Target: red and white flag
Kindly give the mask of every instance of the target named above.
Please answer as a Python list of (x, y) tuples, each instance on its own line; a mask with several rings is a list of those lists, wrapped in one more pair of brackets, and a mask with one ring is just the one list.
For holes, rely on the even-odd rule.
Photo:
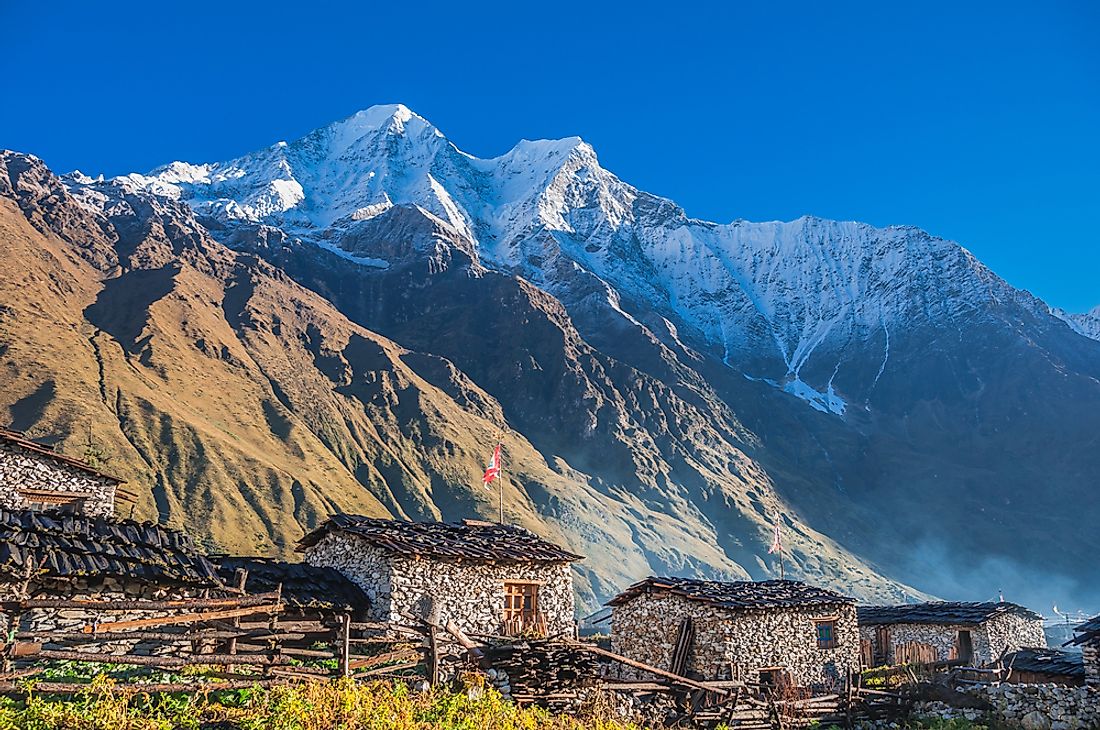
[(769, 554), (780, 553), (782, 552), (782, 547), (780, 525), (778, 517), (774, 526), (773, 540), (768, 552)]
[(498, 442), (484, 472), (483, 481), (484, 486), (488, 488), (495, 479), (499, 476), (501, 469), (501, 446)]

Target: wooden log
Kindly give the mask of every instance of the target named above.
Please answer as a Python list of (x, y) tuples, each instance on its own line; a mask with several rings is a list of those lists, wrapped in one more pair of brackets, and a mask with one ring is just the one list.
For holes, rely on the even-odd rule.
[(643, 670), (670, 680), (682, 685), (714, 692), (721, 695), (728, 695), (728, 690), (716, 687), (711, 687), (704, 683), (674, 674), (651, 665), (622, 656), (587, 643), (570, 641), (566, 643), (596, 654), (618, 661), (634, 668)]
[(38, 667), (29, 668), (0, 674), (0, 682), (15, 680), (37, 675), (45, 671), (46, 668)]
[(491, 662), (482, 649), (467, 636), (449, 618), (444, 627), (445, 631), (455, 638), (461, 647), (466, 649), (470, 657), (483, 669), (491, 668)]
[(397, 665), (391, 665), (356, 673), (352, 676), (356, 679), (360, 679), (368, 677), (378, 677), (396, 672), (414, 668), (420, 665), (420, 661), (416, 661)]
[(187, 642), (204, 639), (220, 640), (234, 638), (245, 640), (254, 639), (276, 638), (283, 641), (298, 641), (307, 639), (307, 635), (299, 633), (287, 633), (281, 632), (274, 634), (265, 629), (260, 631), (200, 630), (173, 632), (136, 631), (130, 632), (99, 632), (92, 634), (59, 631), (40, 634), (33, 632), (21, 632), (16, 635), (16, 639), (33, 640), (45, 644), (71, 643), (80, 645), (129, 640), (169, 642)]
[(348, 670), (354, 670), (375, 667), (384, 664), (394, 662), (416, 660), (418, 663), (420, 658), (418, 651), (412, 650), (402, 650), (400, 651), (390, 652), (371, 657), (348, 661)]
[(132, 628), (139, 628), (196, 623), (218, 619), (223, 619), (262, 613), (277, 614), (285, 608), (280, 604), (260, 605), (252, 607), (221, 611), (202, 612), (155, 618), (85, 625), (84, 633), (94, 633), (101, 629), (108, 631), (126, 630)]
[(630, 682), (606, 681), (601, 684), (601, 688), (611, 691), (624, 691), (633, 692), (642, 691), (646, 692), (665, 691), (669, 689), (670, 685), (652, 682)]
[(180, 668), (190, 666), (221, 665), (235, 664), (260, 666), (287, 663), (289, 659), (259, 655), (228, 655), (210, 654), (187, 657), (169, 657), (123, 654), (106, 654), (61, 650), (43, 650), (34, 655), (38, 658), (65, 661), (80, 661), (94, 663), (111, 663), (173, 668)]
[(276, 675), (299, 675), (328, 676), (332, 674), (331, 670), (319, 667), (300, 666), (290, 665), (274, 665), (269, 668), (270, 673)]
[(106, 601), (85, 599), (26, 599), (17, 602), (9, 601), (2, 603), (5, 607), (16, 602), (21, 610), (38, 609), (82, 609), (103, 611), (122, 610), (157, 610), (239, 608), (271, 603), (276, 593), (265, 593), (256, 595), (231, 598), (204, 598), (169, 600), (145, 600), (131, 599)]
[[(290, 656), (294, 656), (310, 658), (331, 659), (337, 658), (337, 653), (332, 651), (314, 650), (304, 649), (284, 646), (280, 648), (279, 653)], [(253, 655), (247, 652), (260, 653), (265, 653), (270, 652), (270, 647), (263, 645), (240, 642), (237, 646), (238, 653), (243, 656), (248, 656)]]
[[(186, 692), (194, 693), (226, 691), (253, 688), (253, 687), (268, 688), (284, 685), (298, 679), (305, 681), (317, 681), (312, 677), (299, 677), (285, 676), (279, 679), (252, 679), (236, 681), (204, 682), (153, 683), (143, 684), (120, 684), (113, 687), (112, 691), (124, 694), (156, 694)], [(7, 683), (0, 683), (0, 693), (21, 695), (31, 693), (40, 694), (79, 694), (87, 691), (91, 685), (86, 683), (34, 682), (32, 687)]]
[(13, 658), (18, 658), (37, 655), (42, 651), (42, 645), (40, 642), (18, 642), (8, 647), (8, 654)]

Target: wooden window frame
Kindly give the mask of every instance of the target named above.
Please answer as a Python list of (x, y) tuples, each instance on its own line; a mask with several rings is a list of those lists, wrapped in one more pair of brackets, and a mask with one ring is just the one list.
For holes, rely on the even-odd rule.
[(82, 515), (86, 514), (87, 504), (93, 495), (87, 492), (76, 492), (61, 490), (52, 490), (25, 488), (16, 490), (28, 510), (41, 511), (58, 508), (66, 508), (71, 510), (72, 514)]
[(535, 627), (539, 624), (540, 609), (541, 603), (540, 590), (545, 582), (526, 580), (509, 580), (503, 580), (504, 605), (502, 615), (502, 623), (505, 628), (505, 634), (509, 631), (516, 633)]
[[(818, 649), (832, 649), (837, 648), (838, 644), (837, 637), (837, 620), (831, 617), (814, 619), (815, 636)], [(822, 627), (829, 626), (829, 639), (822, 639)]]

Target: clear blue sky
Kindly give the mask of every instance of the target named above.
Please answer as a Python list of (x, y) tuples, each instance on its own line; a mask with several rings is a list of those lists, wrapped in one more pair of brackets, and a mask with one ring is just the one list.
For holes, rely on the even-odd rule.
[(0, 1), (6, 89), (0, 120), (0, 146), (36, 153), (56, 170), (111, 174), (145, 170), (174, 159), (222, 160), (307, 131), (376, 103), (403, 102), (433, 122), (460, 147), (481, 157), (503, 153), (519, 139), (580, 135), (594, 145), (604, 165), (638, 187), (678, 200), (691, 215), (718, 221), (790, 219), (805, 213), (884, 224), (912, 224), (963, 243), (1003, 277), (1056, 305), (1080, 311), (1100, 301), (1100, 3), (843, 3), (697, 3), (503, 2), (294, 3), (238, 1), (170, 3)]

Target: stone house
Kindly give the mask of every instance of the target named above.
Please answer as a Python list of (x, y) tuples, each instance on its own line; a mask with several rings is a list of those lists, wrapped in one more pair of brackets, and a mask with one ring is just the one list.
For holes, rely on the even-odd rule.
[(976, 665), (986, 665), (995, 662), (1006, 653), (1024, 648), (1046, 647), (1041, 616), (1020, 605), (1003, 602), (939, 602), (886, 606), (861, 606), (858, 610), (860, 637), (865, 657), (872, 666), (957, 660)]
[(0, 428), (0, 508), (12, 510), (30, 509), (60, 511), (93, 516), (108, 516), (113, 515), (116, 493), (123, 480), (100, 471), (85, 462), (60, 454), (48, 446), (28, 439), (22, 433)]
[(793, 580), (773, 580), (758, 582), (715, 582), (672, 577), (651, 577), (634, 584), (607, 603), (611, 608), (611, 638), (613, 651), (658, 668), (699, 679), (738, 679), (770, 685), (791, 684), (818, 689), (838, 686), (850, 670), (859, 668), (859, 646), (854, 599)]
[(308, 564), (334, 568), (364, 590), (370, 603), (368, 620), (407, 623), (401, 612), (424, 616), (430, 605), (441, 621), (452, 620), (464, 632), (494, 635), (531, 633), (545, 635), (572, 634), (576, 631), (572, 565), (580, 557), (520, 527), (470, 520), (460, 523), (395, 521), (338, 513), (299, 542)]
[[(212, 564), (198, 552), (187, 534), (148, 523), (27, 510), (15, 511), (0, 509), (0, 630), (5, 635), (12, 629), (48, 636), (57, 632), (79, 632), (105, 615), (82, 608), (23, 608), (20, 602), (26, 599), (107, 600), (176, 600), (204, 595), (223, 596), (225, 587)], [(136, 610), (110, 612), (111, 622), (163, 616), (171, 612)], [(100, 646), (100, 650), (117, 653), (135, 650), (135, 642)]]
[(1077, 626), (1074, 630), (1075, 636), (1067, 644), (1081, 647), (1085, 679), (1085, 683), (1090, 686), (1100, 687), (1100, 614)]

